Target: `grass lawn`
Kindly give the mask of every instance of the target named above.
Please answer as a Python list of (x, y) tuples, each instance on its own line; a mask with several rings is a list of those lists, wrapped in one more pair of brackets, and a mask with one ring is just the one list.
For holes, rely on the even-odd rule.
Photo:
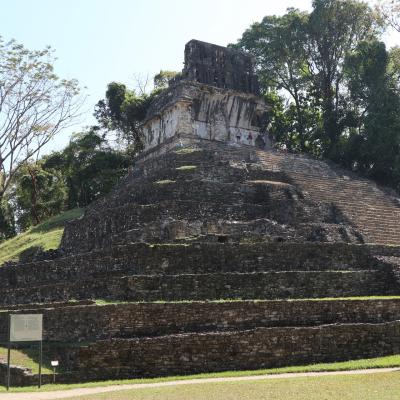
[[(116, 380), (75, 384), (57, 384), (55, 385), (49, 384), (42, 387), (41, 391), (63, 390), (67, 389), (87, 387), (99, 387), (104, 386), (129, 384), (166, 382), (176, 380), (186, 380), (196, 378), (214, 378), (252, 376), (256, 375), (285, 373), (308, 372), (335, 371), (364, 369), (394, 367), (400, 367), (400, 354), (390, 356), (368, 359), (331, 363), (324, 363), (309, 365), (285, 367), (281, 368), (244, 371), (229, 371), (213, 373), (206, 373), (194, 375), (165, 377), (161, 378), (134, 379)], [(16, 392), (27, 391), (38, 391), (37, 387), (25, 387), (23, 388), (12, 388), (11, 390)], [(5, 391), (5, 387), (0, 385), (0, 393)]]
[[(32, 347), (21, 350), (15, 349), (11, 349), (11, 365), (22, 366), (31, 369), (33, 373), (38, 373), (38, 366), (39, 368), (38, 359), (38, 345)], [(50, 365), (50, 360), (47, 360), (44, 356), (42, 367), (42, 374), (53, 373)], [(3, 364), (7, 362), (7, 348), (3, 347), (0, 347), (0, 360)]]
[(14, 260), (18, 260), (20, 254), (30, 248), (38, 246), (43, 248), (44, 250), (55, 249), (59, 246), (64, 228), (65, 222), (79, 217), (83, 211), (82, 209), (74, 209), (62, 213), (24, 232), (19, 235), (0, 244), (0, 265), (7, 261)]
[(113, 392), (93, 395), (74, 397), (81, 400), (153, 400), (157, 399), (170, 400), (291, 400), (398, 400), (400, 396), (400, 373), (395, 372), (391, 373), (380, 373), (364, 375), (353, 375), (310, 377), (301, 377), (269, 380), (197, 384), (183, 386), (177, 386), (154, 388), (147, 388)]

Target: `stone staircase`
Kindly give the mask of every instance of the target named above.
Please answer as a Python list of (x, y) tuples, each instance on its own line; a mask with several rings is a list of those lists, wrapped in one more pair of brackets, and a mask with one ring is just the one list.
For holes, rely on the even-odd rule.
[(261, 162), (271, 170), (287, 173), (300, 190), (307, 192), (311, 197), (317, 201), (334, 203), (364, 236), (365, 242), (382, 244), (399, 245), (400, 239), (400, 199), (370, 181), (358, 177), (338, 167), (331, 167), (327, 164), (304, 156), (298, 156), (267, 152), (258, 152)]

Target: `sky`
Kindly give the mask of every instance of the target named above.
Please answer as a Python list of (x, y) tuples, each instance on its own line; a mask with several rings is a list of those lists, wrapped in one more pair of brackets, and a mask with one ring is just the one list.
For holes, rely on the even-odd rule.
[[(261, 20), (264, 15), (283, 14), (288, 7), (295, 7), (304, 10), (311, 10), (311, 0), (170, 0), (166, 1), (160, 0), (0, 0), (2, 19), (0, 34), (5, 40), (14, 39), (31, 49), (41, 49), (48, 45), (55, 49), (57, 59), (54, 70), (61, 78), (78, 79), (87, 99), (83, 110), (85, 115), (75, 127), (59, 134), (45, 150), (60, 149), (67, 144), (72, 131), (80, 131), (84, 125), (94, 124), (93, 107), (104, 95), (108, 82), (115, 81), (124, 83), (133, 88), (137, 76), (152, 76), (162, 69), (180, 71), (183, 66), (184, 44), (193, 38), (225, 46), (229, 43), (235, 42), (252, 23)], [(400, 41), (400, 37), (393, 34), (386, 38), (390, 45)]]

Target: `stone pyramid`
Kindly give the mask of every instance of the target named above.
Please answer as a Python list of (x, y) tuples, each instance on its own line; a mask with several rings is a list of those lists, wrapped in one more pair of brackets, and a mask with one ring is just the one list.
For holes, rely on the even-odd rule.
[[(372, 357), (398, 353), (400, 344), (400, 300), (392, 296), (400, 295), (400, 201), (391, 192), (336, 166), (310, 157), (273, 150), (273, 139), (268, 136), (268, 110), (260, 97), (251, 57), (237, 51), (198, 41), (191, 41), (186, 45), (184, 73), (154, 101), (144, 122), (145, 150), (135, 161), (131, 171), (109, 195), (88, 207), (83, 217), (66, 225), (60, 250), (32, 263), (3, 266), (0, 270), (0, 306), (4, 310), (44, 313), (45, 353), (60, 360), (62, 381), (170, 375), (242, 369), (253, 369)], [(33, 376), (15, 367), (12, 380), (21, 384), (28, 384)], [(6, 336), (8, 311), (0, 313), (0, 339)]]

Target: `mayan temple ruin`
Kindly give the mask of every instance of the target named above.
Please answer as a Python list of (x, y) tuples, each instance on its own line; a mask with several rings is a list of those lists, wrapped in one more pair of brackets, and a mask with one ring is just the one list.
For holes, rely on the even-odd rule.
[[(44, 351), (47, 358), (60, 360), (59, 382), (191, 374), (203, 372), (255, 369), (365, 358), (400, 353), (400, 299), (365, 297), (400, 295), (400, 201), (392, 192), (331, 163), (274, 149), (274, 140), (268, 133), (268, 109), (261, 98), (251, 57), (235, 50), (193, 40), (186, 45), (184, 70), (153, 102), (143, 124), (146, 148), (137, 158), (130, 172), (109, 195), (90, 205), (82, 217), (67, 224), (60, 249), (28, 263), (10, 263), (0, 268), (0, 338), (6, 340), (8, 312), (44, 313)], [(27, 370), (12, 367), (12, 384), (30, 384), (34, 378)], [(4, 377), (4, 365), (0, 364), (0, 377)]]

